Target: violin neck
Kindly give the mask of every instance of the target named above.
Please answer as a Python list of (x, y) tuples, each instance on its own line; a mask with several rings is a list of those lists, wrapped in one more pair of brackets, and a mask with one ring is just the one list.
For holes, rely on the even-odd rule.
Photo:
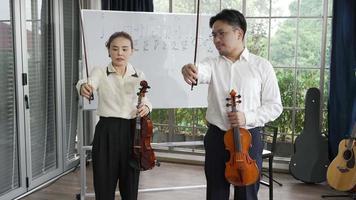
[(141, 118), (138, 116), (136, 119), (136, 131), (140, 131), (141, 127)]
[[(138, 109), (142, 101), (142, 97), (140, 94), (138, 97), (138, 100), (136, 108)], [(137, 113), (137, 118), (140, 118), (138, 114)]]
[(238, 152), (242, 152), (241, 141), (240, 132), (239, 127), (234, 127), (233, 129), (234, 137), (235, 151)]
[[(235, 151), (238, 152), (242, 152), (241, 141), (240, 132), (239, 127), (234, 127), (233, 130), (234, 135)], [(232, 106), (232, 112), (237, 112), (236, 106)]]
[[(136, 120), (136, 133), (140, 133), (141, 127), (141, 118), (137, 113)], [(140, 104), (141, 104), (142, 98), (141, 96), (138, 96), (138, 100), (137, 107), (138, 109)]]

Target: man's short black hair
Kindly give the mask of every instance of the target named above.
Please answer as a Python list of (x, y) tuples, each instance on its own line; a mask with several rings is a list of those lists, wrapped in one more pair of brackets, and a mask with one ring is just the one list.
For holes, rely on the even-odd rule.
[(211, 29), (213, 25), (216, 21), (220, 20), (225, 22), (234, 27), (238, 27), (242, 29), (244, 33), (243, 33), (245, 36), (247, 25), (246, 20), (243, 14), (236, 10), (232, 9), (224, 9), (214, 16), (210, 18), (210, 20), (209, 25)]

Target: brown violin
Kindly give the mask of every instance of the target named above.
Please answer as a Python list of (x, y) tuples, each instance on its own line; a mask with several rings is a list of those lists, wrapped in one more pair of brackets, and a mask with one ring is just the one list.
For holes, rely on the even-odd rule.
[[(233, 127), (225, 133), (224, 138), (225, 147), (230, 153), (230, 158), (228, 162), (226, 162), (225, 176), (228, 181), (235, 186), (245, 186), (250, 185), (256, 183), (260, 176), (256, 161), (251, 158), (248, 153), (249, 149), (251, 146), (251, 139), (252, 141), (251, 133), (246, 129), (237, 127)], [(232, 106), (232, 112), (236, 112), (236, 103), (241, 103), (241, 100), (236, 101), (236, 97), (236, 93), (233, 89), (230, 93), (230, 98), (227, 98), (228, 101), (231, 101), (231, 103), (227, 103), (227, 106)], [(238, 94), (237, 98), (241, 98)]]
[[(151, 144), (153, 133), (153, 126), (152, 122), (148, 116), (143, 117), (137, 116), (134, 136), (133, 143), (133, 155), (140, 170), (143, 171), (151, 169), (156, 165), (156, 158), (153, 150)], [(150, 88), (145, 80), (142, 80), (140, 83), (141, 88), (139, 89), (138, 96), (138, 100), (137, 107), (142, 103), (142, 99), (149, 88)]]

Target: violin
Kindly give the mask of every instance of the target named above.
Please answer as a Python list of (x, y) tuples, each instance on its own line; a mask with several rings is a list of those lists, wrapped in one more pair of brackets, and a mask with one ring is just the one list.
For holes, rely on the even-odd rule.
[[(148, 116), (140, 117), (139, 114), (136, 118), (135, 132), (133, 142), (133, 156), (137, 163), (140, 170), (143, 171), (151, 169), (156, 165), (156, 157), (152, 148), (151, 144), (153, 133), (153, 126), (152, 122)], [(150, 87), (144, 79), (140, 83), (141, 88), (137, 94), (138, 98), (137, 109), (141, 105), (142, 99), (147, 91)]]
[[(237, 127), (233, 127), (227, 131), (224, 136), (224, 140), (225, 148), (229, 151), (230, 155), (228, 162), (226, 162), (225, 172), (225, 176), (228, 181), (235, 186), (245, 186), (250, 185), (256, 183), (260, 176), (258, 168), (255, 161), (249, 156), (248, 151), (251, 146), (251, 139), (252, 141), (251, 133), (246, 129)], [(232, 107), (232, 112), (236, 112), (236, 103), (241, 103), (241, 100), (236, 101), (236, 97), (236, 93), (233, 89), (230, 93), (230, 98), (225, 99), (232, 102), (226, 105)], [(241, 98), (238, 94), (237, 98)]]

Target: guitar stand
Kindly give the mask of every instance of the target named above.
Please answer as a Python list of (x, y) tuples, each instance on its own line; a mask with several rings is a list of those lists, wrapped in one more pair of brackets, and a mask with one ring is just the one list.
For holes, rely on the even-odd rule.
[(340, 197), (348, 197), (352, 199), (352, 200), (356, 200), (356, 193), (350, 193), (352, 194), (337, 195), (321, 195), (322, 198), (337, 197), (337, 198)]

